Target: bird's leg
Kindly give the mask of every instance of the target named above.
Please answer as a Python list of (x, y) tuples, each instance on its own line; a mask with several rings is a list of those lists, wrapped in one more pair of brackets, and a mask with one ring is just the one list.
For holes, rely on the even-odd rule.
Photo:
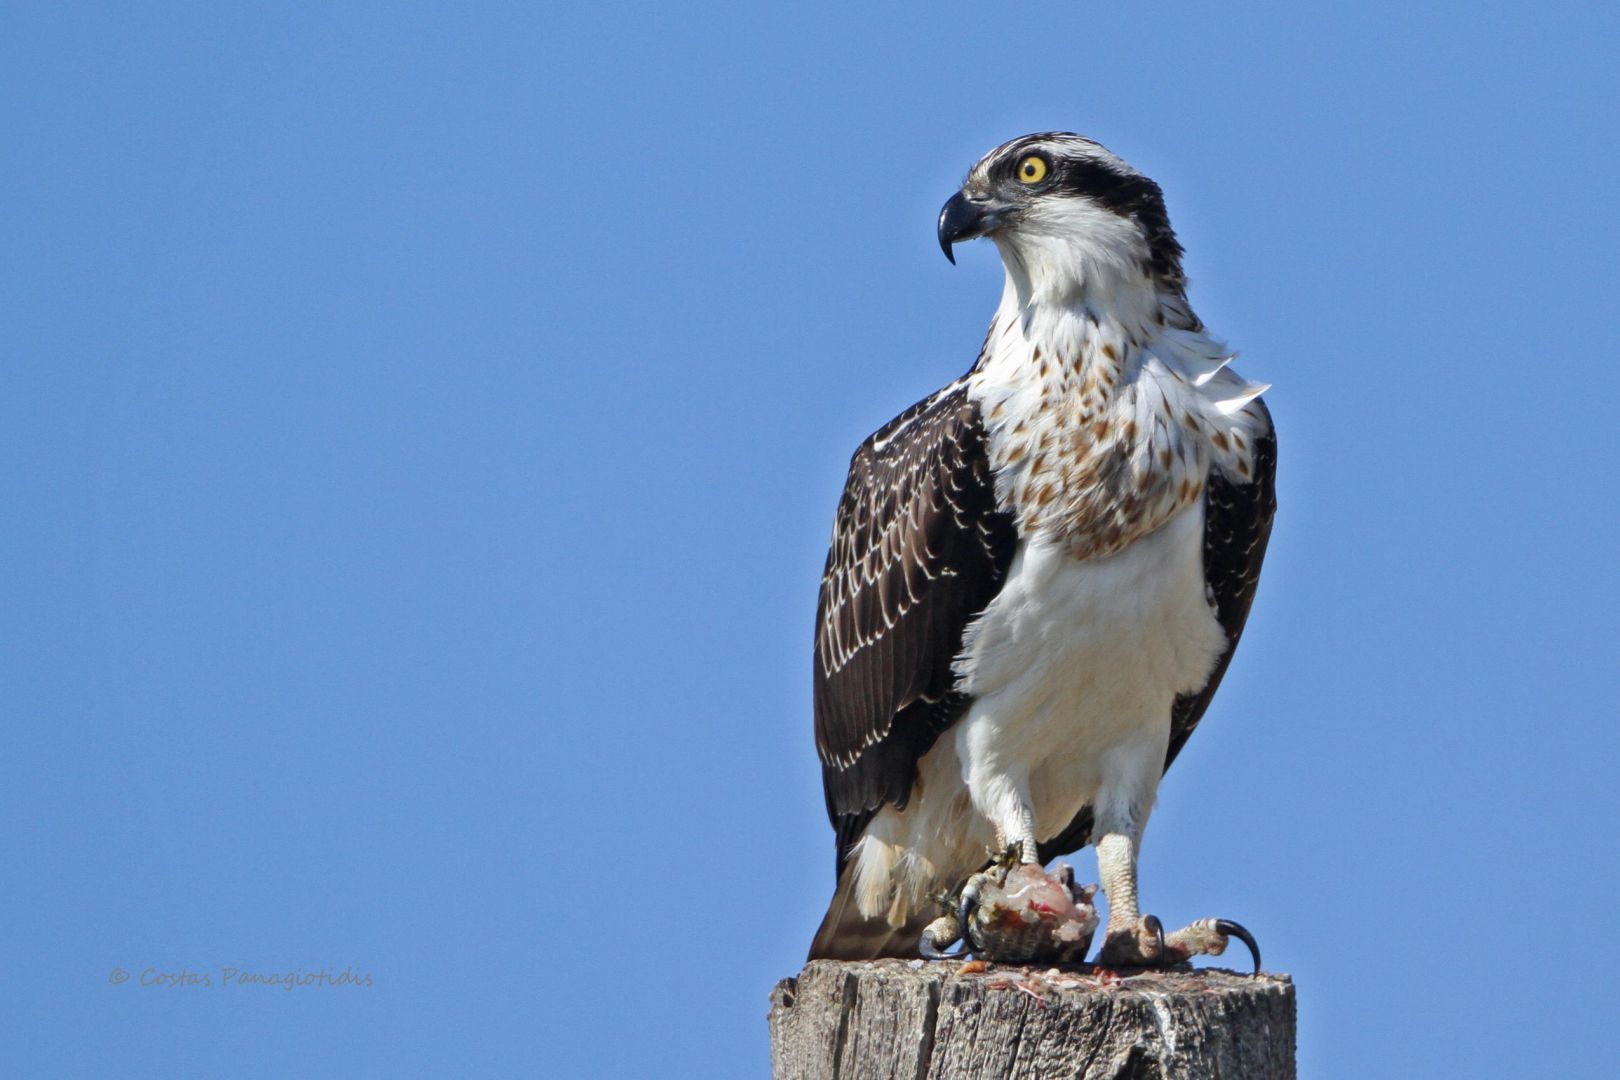
[(991, 852), (992, 861), (1011, 865), (1040, 863), (1033, 802), (1030, 796), (1027, 778), (989, 770), (969, 774), (966, 779), (976, 807), (993, 824), (996, 848)]
[(988, 807), (985, 815), (995, 830), (996, 846), (988, 851), (988, 864), (964, 884), (959, 909), (938, 919), (926, 929), (918, 948), (926, 958), (945, 958), (939, 943), (962, 935), (977, 958), (1011, 962), (1066, 962), (1084, 957), (1098, 923), (1091, 901), (1094, 889), (1075, 888), (1071, 869), (1059, 866), (1055, 877), (1042, 869), (1034, 814), (1027, 783), (1017, 777), (994, 773), (968, 785), (977, 804)]
[(1018, 862), (1024, 865), (1035, 865), (1040, 863), (1038, 851), (1038, 842), (1036, 837), (1033, 810), (1026, 799), (1019, 808), (1021, 812), (1018, 833), (1014, 841), (1018, 854)]
[(1198, 955), (1220, 956), (1233, 936), (1244, 942), (1253, 957), (1255, 973), (1260, 971), (1260, 950), (1252, 935), (1240, 924), (1224, 919), (1203, 919), (1167, 935), (1156, 916), (1139, 914), (1136, 869), (1141, 830), (1139, 825), (1101, 835), (1096, 845), (1102, 887), (1109, 900), (1109, 917), (1103, 947), (1097, 962), (1104, 966), (1159, 966), (1180, 963)]
[(1100, 836), (1095, 843), (1102, 889), (1108, 900), (1108, 921), (1098, 963), (1110, 967), (1155, 966), (1161, 962), (1167, 946), (1162, 927), (1157, 917), (1140, 915), (1137, 892), (1137, 856), (1141, 826), (1126, 825), (1121, 830), (1108, 832)]

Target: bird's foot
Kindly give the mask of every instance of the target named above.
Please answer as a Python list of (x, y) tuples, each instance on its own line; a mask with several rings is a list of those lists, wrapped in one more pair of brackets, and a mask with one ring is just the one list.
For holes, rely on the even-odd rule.
[(1156, 916), (1144, 915), (1122, 926), (1110, 926), (1096, 962), (1100, 966), (1109, 968), (1130, 967), (1157, 967), (1164, 963), (1167, 945), (1162, 925)]
[(1244, 943), (1251, 955), (1255, 975), (1261, 971), (1261, 959), (1259, 947), (1251, 933), (1240, 924), (1229, 920), (1212, 918), (1199, 920), (1184, 928), (1166, 936), (1165, 943), (1169, 963), (1178, 963), (1199, 955), (1219, 956), (1223, 954), (1231, 938), (1236, 938)]
[[(965, 930), (970, 925), (972, 916), (976, 911), (981, 890), (988, 884), (998, 884), (1005, 879), (1011, 865), (994, 858), (987, 869), (970, 877), (955, 898), (942, 895), (935, 898), (945, 912), (925, 928), (919, 940), (919, 953), (923, 958), (933, 960), (948, 960), (968, 956), (975, 944)], [(959, 941), (961, 947), (953, 951), (946, 951)]]
[[(1071, 868), (1060, 863), (1049, 876), (1039, 865), (997, 863), (966, 881), (958, 903), (924, 929), (918, 951), (928, 959), (952, 959), (971, 951), (978, 958), (1006, 962), (1068, 962), (1082, 959), (1089, 947), (1099, 920), (1091, 902), (1096, 886), (1075, 886)], [(959, 939), (963, 944), (958, 952), (943, 951)]]
[[(918, 945), (919, 956), (929, 960), (947, 960), (963, 958), (968, 955), (970, 948), (969, 943), (963, 939), (960, 918), (956, 912), (950, 911), (931, 922), (922, 932)], [(959, 942), (960, 947), (951, 952), (949, 948)]]
[(1239, 924), (1225, 919), (1204, 919), (1167, 935), (1156, 916), (1146, 915), (1125, 926), (1109, 931), (1096, 962), (1103, 967), (1163, 967), (1182, 963), (1197, 955), (1219, 956), (1224, 953), (1230, 938), (1235, 937), (1246, 945), (1253, 959), (1255, 974), (1260, 971), (1260, 950), (1251, 933)]

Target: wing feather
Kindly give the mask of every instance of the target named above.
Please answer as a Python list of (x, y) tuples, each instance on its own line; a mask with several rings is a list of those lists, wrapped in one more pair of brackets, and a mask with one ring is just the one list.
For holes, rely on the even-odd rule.
[(818, 606), (814, 665), (815, 729), (829, 816), (837, 834), (839, 866), (874, 813), (886, 803), (904, 807), (912, 789), (918, 760), (959, 714), (966, 700), (956, 690), (952, 663), (961, 648), (964, 630), (1001, 589), (1017, 542), (1012, 517), (998, 510), (978, 411), (960, 381), (907, 410), (863, 443), (854, 455), (838, 510)]
[(1258, 405), (1266, 417), (1266, 433), (1255, 441), (1252, 482), (1238, 483), (1217, 469), (1212, 473), (1206, 493), (1204, 551), (1205, 578), (1228, 643), (1202, 689), (1177, 698), (1172, 710), (1172, 726), (1165, 767), (1169, 767), (1202, 718), (1222, 680), (1242, 634), (1256, 591), (1276, 509), (1275, 475), (1278, 443), (1263, 401)]

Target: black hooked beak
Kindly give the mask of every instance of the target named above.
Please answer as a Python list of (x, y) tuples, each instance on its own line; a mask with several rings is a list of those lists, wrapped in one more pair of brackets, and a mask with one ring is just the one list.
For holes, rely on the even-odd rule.
[(975, 201), (959, 191), (944, 204), (938, 220), (938, 236), (940, 245), (948, 260), (954, 265), (955, 261), (952, 248), (955, 243), (976, 238), (984, 235), (1001, 223), (1006, 207), (987, 201)]

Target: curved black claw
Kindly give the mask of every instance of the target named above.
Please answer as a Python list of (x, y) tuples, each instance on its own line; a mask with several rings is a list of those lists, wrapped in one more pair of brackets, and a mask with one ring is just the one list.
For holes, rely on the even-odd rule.
[(1215, 923), (1216, 932), (1229, 937), (1235, 937), (1244, 943), (1252, 955), (1254, 967), (1253, 974), (1259, 974), (1261, 970), (1261, 953), (1255, 939), (1249, 931), (1240, 924), (1229, 920), (1217, 919)]
[(946, 944), (960, 942), (960, 948), (953, 952), (948, 952), (936, 946), (929, 928), (925, 928), (920, 938), (918, 947), (921, 957), (930, 960), (951, 960), (964, 958), (972, 953), (974, 946), (969, 930), (972, 911), (977, 906), (978, 890), (970, 881), (963, 889), (956, 914), (959, 936)]
[(971, 887), (965, 888), (960, 899), (957, 917), (963, 940), (971, 943), (970, 927), (971, 925), (970, 918), (974, 909), (977, 905), (977, 889)]
[(1159, 965), (1165, 964), (1167, 956), (1165, 937), (1162, 923), (1155, 915), (1144, 915), (1143, 922), (1153, 931), (1157, 942), (1157, 950), (1153, 963)]
[(970, 948), (965, 935), (958, 939), (963, 947), (953, 953), (939, 949), (934, 943), (931, 933), (925, 929), (920, 939), (918, 947), (920, 955), (925, 959), (938, 961), (953, 960), (965, 957), (969, 954)]

